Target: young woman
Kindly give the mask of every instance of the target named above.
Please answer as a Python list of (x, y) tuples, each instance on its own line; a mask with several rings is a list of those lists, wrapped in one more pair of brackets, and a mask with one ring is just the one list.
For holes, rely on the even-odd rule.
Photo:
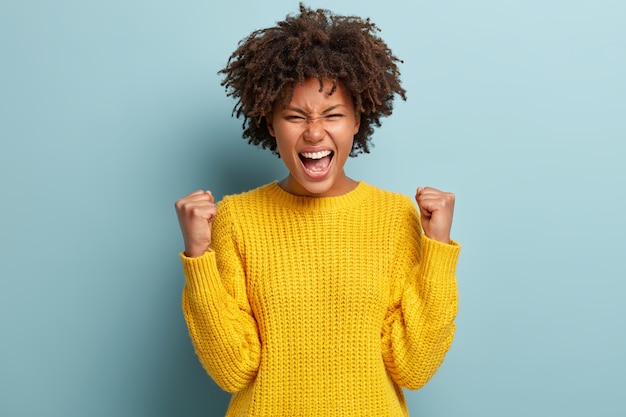
[(440, 366), (453, 338), (457, 308), (455, 270), (460, 248), (450, 237), (455, 196), (430, 187), (418, 187), (415, 196), (419, 212), (410, 198), (349, 178), (343, 169), (348, 158), (369, 151), (368, 142), (381, 117), (391, 115), (394, 96), (405, 97), (394, 55), (376, 33), (378, 29), (371, 21), (349, 16), (337, 16), (326, 10), (312, 10), (300, 5), (300, 14), (288, 17), (272, 28), (256, 31), (242, 41), (223, 70), (225, 86), (236, 100), (235, 113), (244, 118), (244, 138), (279, 155), (290, 172), (286, 178), (240, 194), (228, 196), (216, 204), (210, 191), (199, 190), (177, 201), (176, 207), (186, 250), (181, 255), (186, 280), (182, 307), (199, 360), (218, 385), (233, 394), (227, 416), (408, 416), (402, 388), (417, 389), (424, 385)]

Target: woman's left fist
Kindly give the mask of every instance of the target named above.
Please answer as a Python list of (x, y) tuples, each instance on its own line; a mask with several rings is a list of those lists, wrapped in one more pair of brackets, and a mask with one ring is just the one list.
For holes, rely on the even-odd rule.
[(453, 193), (445, 192), (429, 187), (418, 187), (415, 198), (419, 208), (422, 226), (425, 234), (430, 238), (447, 244), (450, 243), (450, 235), (454, 209), (455, 197)]

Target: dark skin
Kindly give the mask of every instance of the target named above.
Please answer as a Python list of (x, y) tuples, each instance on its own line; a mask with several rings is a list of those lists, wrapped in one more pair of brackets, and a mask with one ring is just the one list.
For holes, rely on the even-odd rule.
[[(317, 87), (316, 79), (312, 79), (297, 89), (287, 106), (277, 102), (275, 112), (269, 125), (269, 130), (275, 137), (283, 156), (282, 160), (291, 173), (279, 183), (285, 190), (294, 194), (321, 197), (333, 196), (345, 194), (355, 187), (357, 183), (345, 175), (344, 167), (352, 142), (352, 137), (358, 128), (359, 119), (354, 109), (350, 94), (341, 88), (333, 94), (329, 94), (330, 86), (320, 92)], [(176, 202), (176, 208), (185, 246), (185, 255), (189, 257), (197, 257), (202, 255), (208, 250), (211, 243), (212, 224), (217, 211), (215, 200), (211, 192), (207, 190), (198, 190), (184, 197)], [(432, 239), (445, 243), (450, 243), (450, 232), (452, 224), (455, 198), (452, 193), (444, 192), (431, 187), (418, 187), (415, 198), (420, 211), (421, 221), (425, 235)], [(329, 150), (338, 155), (333, 157), (334, 168), (320, 178), (308, 176), (298, 156), (301, 150), (313, 152), (318, 149)]]
[(273, 27), (256, 31), (242, 41), (230, 57), (227, 66), (219, 72), (224, 76), (222, 83), (228, 94), (237, 100), (233, 114), (243, 118), (243, 137), (253, 144), (277, 153), (277, 142), (267, 128), (267, 123), (277, 101), (289, 102), (294, 88), (312, 78), (317, 79), (321, 89), (323, 80), (331, 80), (334, 87), (341, 84), (351, 92), (355, 109), (360, 118), (360, 130), (355, 134), (351, 156), (370, 151), (369, 143), (375, 128), (381, 125), (381, 119), (392, 114), (394, 98), (407, 99), (400, 81), (399, 60), (377, 34), (379, 30), (376, 25), (367, 19), (350, 16), (338, 16), (325, 9), (311, 10), (300, 4), (300, 14), (287, 18)]
[[(221, 73), (224, 77), (222, 83), (228, 94), (237, 100), (233, 113), (243, 119), (243, 137), (253, 144), (284, 155), (283, 161), (291, 173), (279, 183), (287, 192), (315, 197), (339, 195), (350, 191), (357, 183), (346, 176), (343, 170), (347, 157), (369, 152), (369, 141), (381, 118), (392, 114), (394, 97), (407, 98), (400, 82), (399, 60), (378, 36), (378, 27), (368, 19), (351, 16), (338, 16), (325, 9), (312, 10), (300, 4), (300, 14), (286, 18), (273, 27), (255, 31), (241, 41)], [(198, 190), (176, 201), (176, 209), (185, 245), (185, 254), (190, 257), (202, 256), (210, 247), (212, 223), (217, 211), (214, 198), (209, 190)], [(449, 244), (455, 196), (431, 187), (418, 187), (415, 196), (420, 212), (423, 229), (427, 237)], [(332, 151), (332, 164), (327, 173), (303, 173), (297, 154)], [(340, 136), (321, 117), (330, 104), (319, 104), (320, 97), (331, 102), (339, 97), (341, 102), (338, 108), (345, 117), (347, 107), (351, 121)], [(315, 122), (299, 125), (303, 130), (299, 131), (284, 119), (284, 111), (292, 105), (301, 112), (300, 116)], [(299, 89), (306, 84), (308, 88), (303, 101)], [(347, 151), (345, 144), (347, 132), (351, 145)]]

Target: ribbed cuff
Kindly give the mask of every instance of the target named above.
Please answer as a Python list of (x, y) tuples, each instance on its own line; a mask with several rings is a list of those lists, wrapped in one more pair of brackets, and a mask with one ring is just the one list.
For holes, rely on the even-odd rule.
[(187, 257), (184, 253), (180, 253), (180, 256), (186, 281), (187, 290), (191, 291), (196, 297), (205, 299), (208, 298), (220, 298), (220, 295), (224, 290), (217, 267), (216, 259), (214, 251), (208, 251), (198, 257)]
[(448, 244), (440, 242), (423, 235), (422, 238), (422, 258), (421, 263), (424, 265), (423, 270), (427, 270), (433, 268), (437, 270), (439, 274), (450, 274), (455, 275), (461, 247), (459, 243), (453, 240)]

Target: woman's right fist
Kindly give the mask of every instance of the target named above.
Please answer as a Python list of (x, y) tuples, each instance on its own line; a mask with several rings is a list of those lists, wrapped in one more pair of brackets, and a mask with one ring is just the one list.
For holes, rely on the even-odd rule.
[(212, 193), (209, 191), (198, 190), (178, 200), (175, 205), (179, 223), (183, 237), (185, 248), (185, 255), (189, 257), (197, 257), (203, 255), (207, 250), (211, 242), (211, 226), (217, 210)]

